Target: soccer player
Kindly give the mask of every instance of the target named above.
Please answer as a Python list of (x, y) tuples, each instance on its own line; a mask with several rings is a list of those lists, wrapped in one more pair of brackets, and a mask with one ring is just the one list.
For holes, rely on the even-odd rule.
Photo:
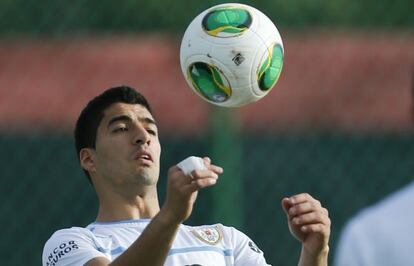
[[(211, 163), (210, 159), (206, 157), (202, 159), (204, 166), (186, 174), (181, 167), (174, 165), (168, 170), (167, 191), (165, 203), (160, 209), (156, 186), (159, 176), (161, 147), (158, 137), (158, 129), (149, 104), (143, 96), (130, 87), (122, 86), (109, 89), (89, 102), (78, 118), (75, 131), (75, 138), (80, 164), (96, 190), (99, 201), (99, 208), (96, 220), (84, 228), (76, 227), (60, 230), (54, 233), (45, 245), (43, 253), (43, 265), (85, 265), (89, 266), (108, 265), (142, 265), (146, 266), (159, 265), (247, 265), (267, 265), (262, 252), (246, 235), (236, 229), (219, 224), (202, 226), (187, 226), (182, 224), (190, 215), (199, 190), (215, 185), (223, 169)], [(300, 194), (282, 199), (282, 205), (287, 215), (290, 232), (303, 244), (299, 265), (327, 265), (330, 220), (326, 209), (316, 200), (307, 194)]]

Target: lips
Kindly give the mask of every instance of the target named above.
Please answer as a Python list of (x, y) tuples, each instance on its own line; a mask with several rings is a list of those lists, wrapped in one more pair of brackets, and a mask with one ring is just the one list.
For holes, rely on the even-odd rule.
[(139, 150), (141, 151), (138, 151), (135, 155), (134, 159), (137, 160), (141, 160), (153, 162), (153, 159), (150, 153), (144, 150)]

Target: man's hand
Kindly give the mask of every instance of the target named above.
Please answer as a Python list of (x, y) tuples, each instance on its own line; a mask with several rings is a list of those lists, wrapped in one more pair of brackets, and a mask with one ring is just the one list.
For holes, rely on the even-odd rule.
[(290, 231), (294, 237), (302, 243), (302, 253), (299, 265), (326, 265), (329, 248), (330, 227), (331, 223), (327, 209), (321, 206), (321, 203), (308, 194), (306, 193), (296, 195), (282, 199), (282, 206), (286, 214)]
[(221, 167), (211, 164), (210, 158), (204, 157), (203, 159), (206, 169), (202, 170), (195, 170), (190, 173), (192, 174), (185, 175), (181, 169), (177, 166), (174, 166), (169, 169), (168, 174), (167, 190), (166, 201), (161, 210), (166, 216), (168, 220), (180, 223), (187, 219), (190, 215), (199, 190), (216, 184), (218, 177), (223, 171)]

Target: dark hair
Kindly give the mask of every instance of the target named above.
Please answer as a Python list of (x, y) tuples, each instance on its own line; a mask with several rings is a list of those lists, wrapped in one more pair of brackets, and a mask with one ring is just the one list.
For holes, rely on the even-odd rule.
[[(143, 106), (151, 113), (151, 108), (145, 97), (134, 89), (127, 86), (121, 86), (108, 89), (90, 101), (82, 111), (76, 123), (74, 134), (76, 150), (78, 159), (79, 159), (80, 150), (84, 148), (91, 148), (95, 149), (97, 130), (104, 116), (104, 111), (110, 106), (115, 103), (139, 104)], [(84, 171), (90, 183), (91, 182), (90, 175), (85, 169)]]

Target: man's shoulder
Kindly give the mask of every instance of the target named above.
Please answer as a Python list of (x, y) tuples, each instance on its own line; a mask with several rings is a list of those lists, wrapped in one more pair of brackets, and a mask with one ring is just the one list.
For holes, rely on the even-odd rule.
[(354, 218), (354, 222), (357, 221), (365, 222), (369, 223), (373, 221), (378, 221), (378, 218), (382, 218), (387, 217), (391, 218), (393, 217), (398, 218), (394, 215), (400, 215), (407, 214), (406, 209), (410, 207), (411, 204), (414, 200), (414, 181), (412, 183), (392, 193), (376, 203), (361, 210)]
[(66, 228), (60, 229), (56, 231), (52, 234), (50, 238), (64, 236), (70, 235), (91, 236), (92, 234), (92, 233), (89, 229), (82, 227), (69, 227), (71, 228)]
[(105, 251), (98, 240), (91, 231), (86, 228), (78, 227), (72, 227), (70, 228), (60, 229), (53, 233), (49, 239), (46, 242), (43, 249), (42, 257), (43, 265), (82, 265), (94, 257), (101, 256), (106, 256), (106, 254), (102, 252)]
[(368, 232), (375, 232), (379, 230), (384, 230), (390, 227), (394, 227), (398, 224), (404, 223), (407, 220), (411, 221), (414, 220), (414, 214), (405, 210), (412, 208), (410, 206), (414, 199), (414, 181), (412, 183), (392, 193), (376, 203), (361, 210), (347, 222), (344, 231), (348, 234), (360, 235), (361, 234), (368, 234)]
[(49, 246), (55, 246), (56, 244), (63, 245), (66, 243), (69, 244), (69, 243), (73, 243), (80, 240), (92, 241), (94, 237), (93, 233), (89, 230), (85, 228), (79, 227), (70, 227), (72, 228), (68, 228), (60, 229), (54, 232), (46, 242), (45, 245), (45, 249)]

